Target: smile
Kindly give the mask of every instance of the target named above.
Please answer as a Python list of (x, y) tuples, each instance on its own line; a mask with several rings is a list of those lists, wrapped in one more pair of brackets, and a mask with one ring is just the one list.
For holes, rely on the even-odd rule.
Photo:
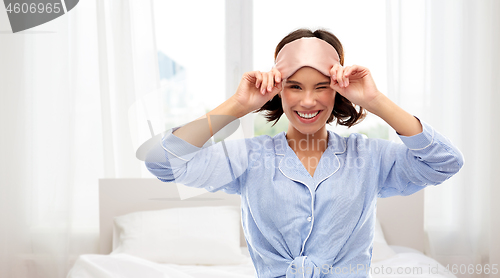
[(322, 110), (319, 110), (314, 113), (304, 113), (306, 114), (296, 111), (294, 111), (300, 121), (304, 123), (311, 123), (315, 121)]
[(300, 117), (308, 119), (312, 118), (319, 114), (320, 110), (319, 110), (314, 113), (312, 113), (304, 114), (297, 111), (295, 111)]

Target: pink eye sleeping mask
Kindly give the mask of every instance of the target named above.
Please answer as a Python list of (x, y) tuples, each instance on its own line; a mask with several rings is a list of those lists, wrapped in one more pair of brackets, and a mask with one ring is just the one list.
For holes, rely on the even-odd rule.
[(302, 67), (307, 66), (314, 68), (325, 75), (330, 77), (329, 71), (335, 64), (339, 63), (339, 55), (333, 46), (321, 39), (314, 37), (303, 37), (287, 44), (281, 49), (276, 58), (274, 67), (282, 74), (282, 80), (286, 79), (292, 75)]

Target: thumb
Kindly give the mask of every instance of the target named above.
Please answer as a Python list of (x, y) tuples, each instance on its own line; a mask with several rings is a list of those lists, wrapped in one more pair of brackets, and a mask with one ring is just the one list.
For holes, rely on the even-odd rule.
[(270, 100), (271, 99), (272, 99), (278, 94), (282, 91), (282, 82), (278, 83), (276, 83), (272, 90), (270, 94), (271, 96)]
[(342, 90), (344, 88), (341, 88), (338, 82), (336, 82), (338, 81), (331, 78), (330, 85), (331, 88), (338, 92)]

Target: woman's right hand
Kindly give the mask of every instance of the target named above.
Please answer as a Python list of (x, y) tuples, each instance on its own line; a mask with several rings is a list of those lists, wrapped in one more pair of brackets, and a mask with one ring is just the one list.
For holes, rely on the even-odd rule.
[(241, 80), (236, 93), (231, 97), (241, 106), (245, 113), (245, 115), (260, 108), (282, 90), (282, 84), (281, 73), (274, 67), (270, 72), (265, 72), (255, 71), (244, 73)]

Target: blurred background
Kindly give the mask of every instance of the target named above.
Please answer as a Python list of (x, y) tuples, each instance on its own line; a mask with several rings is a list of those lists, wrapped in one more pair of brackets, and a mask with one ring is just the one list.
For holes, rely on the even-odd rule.
[[(253, 70), (268, 71), (272, 67), (275, 47), (282, 38), (297, 28), (327, 29), (339, 38), (345, 48), (345, 65), (359, 64), (370, 68), (379, 89), (399, 105), (449, 138), (464, 153), (465, 165), (461, 172), (442, 185), (425, 189), (425, 228), (427, 239), (426, 253), (443, 264), (491, 265), (500, 263), (500, 185), (498, 173), (500, 151), (496, 139), (499, 135), (497, 106), (500, 100), (500, 0), (404, 0), (303, 1), (225, 0), (196, 1), (150, 0), (82, 1), (68, 14), (40, 26), (13, 34), (4, 7), (0, 5), (0, 231), (0, 272), (3, 277), (64, 277), (79, 254), (99, 252), (98, 178), (149, 178), (153, 177), (135, 156), (136, 149), (152, 135), (193, 120), (215, 108), (234, 93), (244, 72)], [(345, 136), (352, 132), (359, 132), (371, 137), (398, 140), (394, 131), (375, 115), (369, 115), (365, 121), (349, 129), (331, 124), (327, 128)], [(249, 114), (241, 119), (241, 130), (246, 138), (264, 134), (272, 136), (287, 130), (288, 122), (284, 115), (273, 128), (260, 114)], [(468, 273), (458, 277), (499, 277), (492, 274)]]

